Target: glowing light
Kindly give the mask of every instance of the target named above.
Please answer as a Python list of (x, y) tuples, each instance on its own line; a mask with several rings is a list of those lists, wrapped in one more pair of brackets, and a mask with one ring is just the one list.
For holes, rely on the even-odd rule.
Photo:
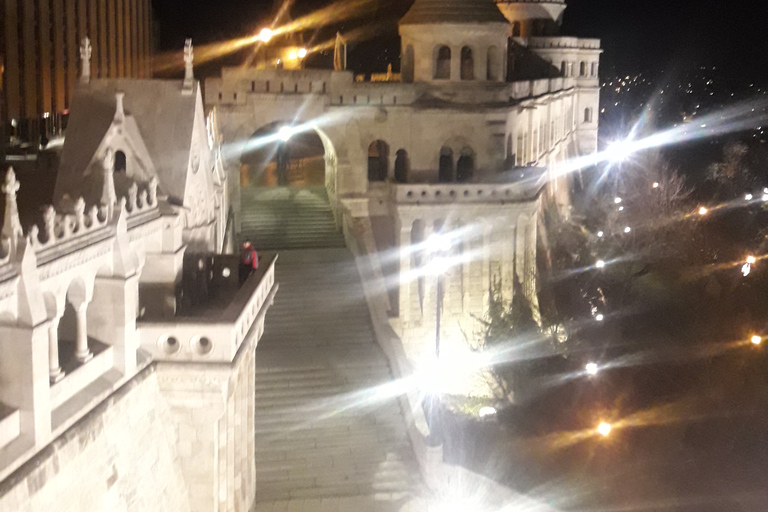
[(288, 55), (288, 59), (291, 60), (297, 60), (298, 58), (298, 52), (295, 50), (291, 50)]
[(652, 188), (655, 189), (659, 188), (659, 186), (660, 186), (658, 182), (654, 182), (652, 185)]
[(598, 231), (597, 233), (597, 237), (600, 238), (602, 238), (604, 236), (604, 232), (602, 231)]
[(452, 247), (452, 243), (450, 237), (446, 235), (442, 234), (433, 234), (427, 239), (426, 244), (427, 250), (434, 253), (445, 252), (450, 251)]
[(599, 370), (598, 366), (595, 362), (590, 362), (585, 366), (585, 370), (587, 374), (593, 376), (597, 374)]
[(494, 407), (486, 406), (481, 408), (480, 407), (479, 413), (478, 413), (480, 417), (483, 417), (495, 415), (497, 411)]
[(707, 214), (708, 213), (708, 209), (702, 206), (698, 211), (699, 215), (703, 216)]
[(612, 426), (609, 424), (605, 422), (601, 422), (597, 427), (597, 431), (601, 436), (606, 437), (610, 434), (612, 430)]
[(605, 261), (603, 260), (598, 260), (595, 266), (600, 269), (604, 268), (605, 266)]
[(628, 226), (624, 228), (624, 233), (628, 234), (629, 233), (631, 232), (631, 228)]
[(270, 41), (272, 38), (274, 34), (272, 30), (268, 28), (263, 28), (259, 33), (256, 39), (259, 41), (266, 43)]
[(284, 126), (279, 129), (277, 134), (280, 139), (284, 142), (288, 142), (293, 135), (294, 135), (294, 131), (292, 127), (288, 126)]
[(750, 201), (753, 199), (753, 195), (751, 194), (746, 194), (745, 196), (745, 200)]
[(623, 211), (624, 209), (624, 207), (622, 206), (618, 208), (618, 211)]
[(633, 146), (629, 140), (622, 140), (620, 141), (616, 141), (610, 144), (605, 151), (605, 155), (608, 161), (615, 163), (620, 163), (628, 159), (630, 155), (634, 152)]
[(307, 49), (303, 48), (300, 48), (297, 53), (298, 53), (298, 57), (303, 59), (304, 58), (306, 57), (308, 53)]
[(604, 320), (604, 315), (600, 313), (596, 315), (595, 318), (596, 321), (601, 322)]
[(443, 275), (449, 270), (450, 266), (450, 261), (446, 258), (442, 256), (437, 256), (430, 261), (425, 267), (425, 273), (432, 275)]
[(746, 260), (748, 264), (755, 264), (756, 262), (756, 257), (752, 255), (749, 255)]
[(741, 271), (743, 277), (747, 277), (750, 274), (751, 270), (751, 265), (748, 263), (746, 263), (742, 266)]
[(622, 202), (622, 198), (621, 197), (617, 197), (614, 199), (614, 203), (619, 204)]
[(753, 335), (750, 340), (752, 344), (757, 345), (761, 344), (762, 342), (762, 337), (758, 335)]

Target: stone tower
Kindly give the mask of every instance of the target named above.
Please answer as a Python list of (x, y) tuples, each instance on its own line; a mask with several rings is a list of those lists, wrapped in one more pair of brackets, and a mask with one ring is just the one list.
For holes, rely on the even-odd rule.
[(402, 50), (402, 82), (440, 82), (483, 81), (504, 82), (506, 75), (506, 60), (509, 24), (492, 0), (416, 0), (411, 8), (399, 22)]

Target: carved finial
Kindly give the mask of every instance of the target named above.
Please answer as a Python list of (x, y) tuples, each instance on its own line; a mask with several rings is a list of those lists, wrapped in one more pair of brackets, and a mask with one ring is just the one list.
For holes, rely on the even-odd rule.
[(139, 201), (141, 208), (146, 208), (148, 205), (148, 193), (147, 189), (142, 189), (139, 193)]
[(115, 190), (113, 170), (114, 170), (115, 157), (114, 152), (111, 148), (108, 148), (103, 159), (103, 187), (101, 199), (101, 203), (106, 207), (107, 220), (111, 220), (113, 216), (117, 198)]
[(138, 186), (135, 181), (128, 189), (128, 205), (131, 211), (134, 212), (137, 210), (137, 206)]
[(93, 228), (98, 225), (98, 218), (99, 210), (98, 206), (94, 205), (93, 205), (89, 211), (88, 215), (89, 221), (89, 228)]
[(62, 238), (66, 239), (70, 238), (73, 232), (73, 221), (70, 215), (65, 215), (61, 218), (63, 233)]
[(78, 232), (82, 232), (85, 226), (84, 221), (85, 203), (84, 198), (80, 197), (75, 204), (74, 208), (75, 216), (75, 227)]
[(157, 196), (158, 182), (157, 178), (153, 176), (150, 180), (148, 186), (148, 204), (155, 206), (157, 205)]
[(80, 79), (81, 83), (89, 83), (91, 75), (91, 65), (90, 61), (92, 53), (92, 48), (89, 37), (82, 38), (80, 49), (80, 55), (82, 66), (81, 76)]
[(20, 185), (16, 178), (14, 170), (11, 166), (6, 173), (5, 182), (2, 189), (6, 196), (5, 212), (3, 225), (1, 233), (3, 238), (7, 239), (10, 245), (9, 249), (12, 254), (15, 254), (20, 237), (23, 238), (23, 232), (18, 214), (17, 199), (16, 195), (20, 187)]
[(184, 51), (185, 73), (182, 92), (185, 94), (191, 94), (194, 86), (194, 75), (193, 71), (194, 53), (192, 43), (192, 39), (186, 39)]
[(114, 117), (113, 121), (118, 124), (123, 123), (125, 119), (124, 102), (124, 98), (125, 94), (122, 92), (115, 93), (116, 101), (116, 108)]
[(39, 227), (36, 225), (32, 225), (32, 227), (30, 228), (28, 236), (33, 246), (33, 247), (37, 247), (40, 243), (39, 238)]
[(127, 202), (125, 197), (121, 197), (119, 201), (119, 210), (124, 216), (127, 212), (126, 204)]
[(55, 240), (55, 224), (56, 212), (53, 206), (48, 206), (44, 212), (43, 216), (45, 227), (45, 231), (48, 244)]

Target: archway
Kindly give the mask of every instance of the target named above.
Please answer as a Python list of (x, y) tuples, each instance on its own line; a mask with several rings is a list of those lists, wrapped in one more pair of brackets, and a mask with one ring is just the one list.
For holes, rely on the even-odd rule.
[(126, 172), (127, 168), (127, 160), (126, 155), (123, 151), (119, 150), (115, 154), (114, 163), (114, 167), (113, 169), (115, 173), (122, 172)]
[(466, 182), (472, 179), (474, 172), (474, 153), (471, 148), (465, 147), (461, 151), (456, 167), (456, 178), (458, 182)]
[(453, 182), (454, 168), (453, 152), (451, 148), (443, 146), (440, 151), (438, 181), (442, 183)]
[(461, 49), (461, 57), (460, 76), (461, 80), (474, 80), (474, 62), (473, 53), (471, 47), (466, 46)]
[(410, 166), (408, 155), (406, 150), (401, 149), (397, 151), (396, 156), (394, 173), (395, 181), (399, 183), (408, 183), (409, 166)]
[(447, 46), (441, 46), (437, 51), (434, 78), (437, 79), (450, 79), (451, 71), (451, 49)]
[(275, 122), (261, 128), (254, 133), (246, 144), (241, 157), (241, 186), (246, 187), (250, 186), (267, 187), (284, 186), (301, 188), (326, 186), (326, 145), (318, 132), (311, 129), (303, 130), (284, 122)]
[(385, 142), (380, 140), (376, 140), (369, 145), (368, 152), (368, 178), (369, 182), (377, 182), (384, 181), (388, 178), (389, 150), (389, 145)]

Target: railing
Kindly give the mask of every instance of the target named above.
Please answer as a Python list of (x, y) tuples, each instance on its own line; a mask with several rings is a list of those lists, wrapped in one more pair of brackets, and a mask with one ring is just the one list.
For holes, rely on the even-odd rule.
[(538, 170), (514, 183), (486, 184), (458, 183), (423, 184), (390, 184), (390, 196), (396, 203), (405, 204), (484, 203), (500, 203), (525, 201), (535, 198), (546, 182), (546, 173)]
[[(253, 326), (262, 324), (267, 305), (272, 301), (277, 290), (274, 274), (274, 267), (278, 255), (274, 255), (246, 280), (237, 292), (229, 305), (218, 316), (194, 317), (176, 317), (168, 321), (137, 321), (137, 330), (142, 348), (150, 352), (154, 359), (168, 361), (210, 361), (231, 362)], [(228, 272), (239, 272), (236, 267)]]
[(528, 48), (532, 49), (555, 48), (593, 49), (600, 50), (601, 39), (587, 38), (565, 37), (545, 37), (535, 36), (528, 38)]

